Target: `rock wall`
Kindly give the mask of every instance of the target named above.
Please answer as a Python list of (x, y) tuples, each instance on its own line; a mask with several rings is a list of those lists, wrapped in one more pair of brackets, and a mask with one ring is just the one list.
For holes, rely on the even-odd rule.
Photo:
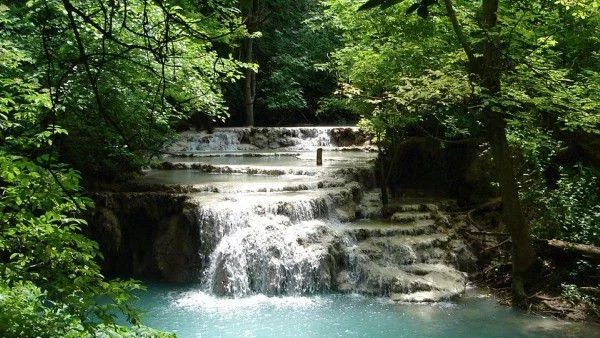
[(415, 191), (428, 193), (440, 196), (450, 196), (470, 203), (484, 201), (494, 194), (494, 190), (490, 184), (494, 180), (491, 176), (492, 170), (491, 160), (477, 143), (443, 144), (435, 140), (424, 137), (412, 137), (401, 143), (388, 157), (392, 163), (386, 164), (392, 167), (391, 177), (388, 183), (394, 195), (399, 196)]
[(98, 241), (104, 256), (103, 269), (106, 276), (131, 277), (142, 279), (176, 282), (196, 281), (203, 266), (198, 254), (199, 247), (198, 232), (193, 207), (186, 202), (187, 197), (182, 195), (152, 192), (135, 193), (129, 192), (104, 192), (93, 195), (97, 207), (89, 218), (91, 236)]

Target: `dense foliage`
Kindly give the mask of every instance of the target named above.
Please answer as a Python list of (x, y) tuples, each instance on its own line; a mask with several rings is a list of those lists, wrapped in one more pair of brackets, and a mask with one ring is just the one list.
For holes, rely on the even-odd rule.
[(100, 1), (42, 0), (4, 8), (6, 18), (3, 23), (1, 38), (19, 50), (26, 51), (30, 57), (23, 69), (47, 89), (50, 107), (37, 120), (46, 127), (58, 125), (69, 132), (69, 137), (54, 137), (61, 158), (87, 175), (106, 180), (112, 179), (119, 173), (134, 171), (160, 150), (170, 136), (172, 123), (195, 113), (205, 115), (205, 120), (224, 119), (227, 115), (221, 96), (220, 84), (233, 81), (241, 76), (240, 64), (228, 55), (219, 56), (213, 47), (214, 43), (225, 44), (245, 32), (239, 26), (239, 18), (220, 2), (199, 4), (192, 2)]
[[(141, 289), (137, 283), (126, 281), (104, 281), (97, 262), (99, 253), (97, 244), (81, 233), (86, 221), (80, 218), (81, 212), (91, 206), (91, 200), (80, 197), (79, 176), (75, 171), (57, 163), (53, 147), (53, 135), (66, 134), (65, 130), (56, 126), (46, 129), (39, 126), (39, 115), (52, 108), (48, 93), (26, 69), (32, 57), (6, 40), (2, 40), (1, 50), (3, 59), (0, 81), (0, 134), (2, 138), (0, 145), (0, 309), (0, 337), (80, 337), (117, 334), (157, 336), (161, 333), (139, 327), (129, 329), (115, 325), (115, 314), (122, 312), (137, 326), (139, 317), (129, 304), (133, 290)], [(7, 20), (7, 9), (2, 6), (0, 14), (3, 21)], [(104, 299), (99, 303), (98, 295), (103, 295)]]
[[(98, 245), (86, 236), (84, 214), (93, 204), (82, 195), (80, 174), (73, 167), (81, 171), (89, 185), (135, 171), (161, 149), (172, 133), (171, 125), (191, 114), (202, 114), (206, 121), (225, 118), (227, 114), (221, 96), (221, 84), (239, 79), (241, 64), (228, 55), (219, 56), (213, 47), (214, 43), (227, 44), (243, 34), (234, 1), (199, 3), (183, 1), (173, 3), (137, 1), (36, 0), (0, 3), (0, 161), (0, 316), (0, 337), (30, 337), (169, 336), (140, 325), (139, 313), (131, 307), (135, 291), (143, 288), (135, 281), (106, 281), (100, 271)], [(126, 326), (117, 325), (118, 315), (130, 323)]]
[[(388, 185), (395, 178), (390, 173), (396, 147), (411, 136), (418, 135), (446, 143), (469, 139), (479, 141), (486, 133), (484, 115), (493, 113), (503, 118), (514, 159), (520, 195), (535, 236), (600, 246), (600, 4), (599, 0), (501, 1), (498, 24), (486, 29), (481, 16), (481, 1), (318, 0), (246, 0), (176, 1), (5, 0), (0, 3), (0, 274), (0, 337), (166, 336), (142, 325), (130, 302), (141, 285), (131, 281), (106, 281), (100, 273), (98, 245), (84, 235), (86, 224), (82, 217), (93, 205), (84, 195), (80, 186), (118, 179), (137, 171), (169, 141), (175, 125), (191, 117), (197, 128), (228, 118), (223, 88), (227, 88), (229, 110), (240, 115), (245, 105), (240, 84), (251, 76), (251, 102), (256, 105), (258, 123), (273, 125), (322, 121), (346, 122), (348, 109), (362, 118), (361, 125), (373, 133), (388, 167), (379, 180)], [(492, 45), (497, 51), (492, 67), (502, 89), (491, 92), (474, 68)], [(458, 39), (449, 6), (453, 5), (465, 41)], [(116, 325), (116, 315), (128, 318), (130, 326)]]
[[(448, 13), (442, 1), (428, 4), (427, 14), (415, 12), (422, 1), (393, 1), (369, 11), (356, 11), (362, 2), (330, 0), (327, 8), (328, 22), (342, 32), (344, 47), (335, 51), (328, 67), (340, 73), (339, 95), (331, 100), (342, 100), (364, 118), (362, 123), (381, 137), (380, 145), (391, 150), (417, 124), (420, 135), (455, 140), (486, 135), (481, 126), (482, 111), (491, 106), (502, 112), (508, 123), (508, 138), (521, 161), (517, 172), (528, 216), (534, 223), (534, 232), (541, 237), (554, 237), (596, 245), (600, 227), (598, 216), (598, 135), (600, 131), (599, 96), (599, 41), (600, 18), (597, 1), (539, 1), (501, 3), (499, 27), (493, 32), (498, 48), (503, 51), (496, 63), (498, 69), (502, 71), (500, 96), (489, 97), (465, 67), (467, 58), (448, 18)], [(478, 10), (481, 3), (470, 1), (451, 1), (469, 45), (479, 48), (489, 33), (482, 28)], [(368, 1), (374, 4), (386, 1)]]
[[(321, 24), (322, 12), (319, 0), (248, 0), (240, 2), (253, 9), (244, 11), (245, 21), (249, 31), (256, 32), (252, 36), (253, 43), (248, 51), (247, 41), (235, 50), (240, 59), (246, 61), (251, 58), (258, 68), (249, 89), (255, 108), (255, 124), (260, 125), (281, 125), (335, 122), (345, 117), (326, 115), (330, 111), (318, 113), (320, 99), (331, 94), (336, 87), (336, 78), (329, 72), (317, 66), (327, 62), (329, 54), (338, 44), (337, 32), (327, 25)], [(231, 122), (244, 125), (244, 83), (240, 82), (228, 88), (228, 102), (232, 116)]]

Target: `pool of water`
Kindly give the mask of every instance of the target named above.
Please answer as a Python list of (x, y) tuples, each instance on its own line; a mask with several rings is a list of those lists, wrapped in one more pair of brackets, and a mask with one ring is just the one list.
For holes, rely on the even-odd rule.
[(566, 322), (534, 316), (500, 306), (490, 297), (477, 290), (471, 290), (456, 302), (435, 304), (397, 304), (385, 299), (358, 295), (331, 294), (327, 295), (269, 297), (262, 295), (240, 298), (218, 298), (203, 292), (198, 286), (149, 285), (149, 290), (141, 296), (138, 306), (145, 310), (144, 323), (149, 326), (177, 333), (178, 337), (186, 338), (199, 337), (392, 337), (487, 337), (599, 337), (600, 327)]
[(146, 172), (145, 176), (138, 180), (140, 183), (153, 184), (208, 184), (216, 186), (230, 186), (253, 185), (267, 187), (271, 184), (284, 183), (292, 184), (297, 183), (314, 183), (318, 182), (318, 178), (308, 176), (296, 175), (282, 175), (282, 177), (265, 175), (252, 175), (240, 173), (238, 174), (223, 174), (207, 173), (197, 170), (153, 170)]
[[(217, 165), (246, 165), (276, 167), (302, 167), (307, 166), (316, 167), (316, 152), (293, 152), (289, 153), (275, 152), (262, 152), (258, 153), (246, 152), (199, 153), (191, 157), (173, 157), (167, 156), (162, 159), (171, 162), (199, 162), (204, 164)], [(369, 161), (375, 158), (377, 154), (372, 152), (352, 151), (343, 152), (341, 151), (323, 151), (323, 162), (322, 167), (346, 167), (358, 164), (368, 165)]]

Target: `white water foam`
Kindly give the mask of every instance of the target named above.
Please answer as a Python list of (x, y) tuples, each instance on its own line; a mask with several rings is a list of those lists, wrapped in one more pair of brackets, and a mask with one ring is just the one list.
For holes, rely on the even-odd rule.
[(222, 238), (209, 258), (211, 263), (207, 273), (207, 281), (209, 289), (218, 294), (233, 295), (239, 296), (252, 294), (257, 292), (270, 294), (314, 292), (329, 288), (332, 277), (328, 274), (327, 263), (328, 249), (334, 238), (322, 221), (313, 221), (291, 224), (282, 216), (277, 217), (262, 217), (263, 222), (240, 229)]
[(269, 307), (283, 310), (290, 309), (306, 309), (320, 307), (331, 302), (331, 300), (318, 296), (307, 297), (305, 296), (267, 296), (262, 294), (240, 298), (227, 298), (219, 297), (200, 291), (190, 291), (179, 294), (171, 301), (171, 305), (176, 307), (197, 310), (204, 312), (215, 313), (234, 313), (240, 311), (252, 311), (262, 308)]

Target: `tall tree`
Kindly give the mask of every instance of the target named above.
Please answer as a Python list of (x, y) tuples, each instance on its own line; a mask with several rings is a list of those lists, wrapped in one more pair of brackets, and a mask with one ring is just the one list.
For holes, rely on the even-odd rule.
[[(251, 35), (256, 32), (260, 23), (261, 7), (261, 0), (245, 0), (240, 2), (246, 28), (249, 34), (243, 41), (243, 51), (244, 59), (243, 61), (249, 65), (254, 62), (254, 36)], [(254, 126), (254, 105), (256, 94), (256, 72), (252, 67), (248, 66), (244, 72), (244, 99), (245, 125), (250, 127)]]

